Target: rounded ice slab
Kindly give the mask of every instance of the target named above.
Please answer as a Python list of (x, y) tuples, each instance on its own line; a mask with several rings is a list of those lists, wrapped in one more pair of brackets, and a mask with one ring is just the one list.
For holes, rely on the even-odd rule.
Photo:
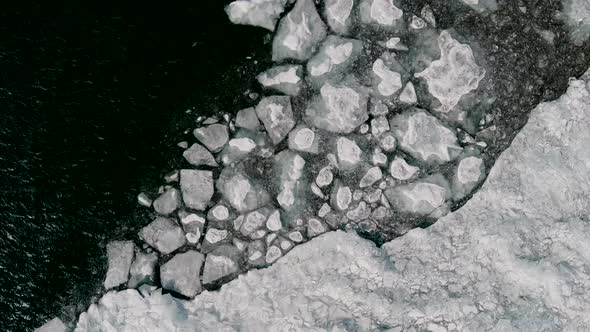
[(276, 23), (280, 16), (284, 11), (287, 4), (292, 2), (295, 0), (240, 0), (230, 3), (225, 9), (225, 10), (231, 22), (235, 24), (239, 24), (257, 26), (265, 28), (271, 31), (274, 31)]
[(287, 59), (292, 59), (302, 61), (309, 59), (316, 50), (320, 42), (326, 37), (327, 31), (326, 27), (319, 15), (315, 6), (312, 0), (298, 0), (293, 8), (279, 23), (278, 28), (273, 41), (272, 50), (272, 61), (281, 61)]
[(463, 96), (477, 89), (481, 80), (484, 78), (486, 71), (475, 63), (474, 55), (470, 46), (465, 44), (460, 43), (451, 36), (447, 30), (441, 32), (438, 42), (441, 53), (440, 59), (432, 62), (424, 71), (415, 74), (415, 77), (426, 80), (430, 94), (438, 100), (441, 104), (435, 110), (442, 113), (448, 113), (455, 108)]
[(351, 133), (362, 124), (368, 120), (367, 102), (368, 96), (367, 90), (351, 80), (347, 82), (336, 84), (328, 82), (321, 87), (319, 96), (316, 96), (309, 107), (305, 110), (305, 118), (306, 122), (315, 127), (335, 133)]
[(202, 291), (199, 275), (204, 261), (204, 257), (201, 253), (191, 250), (184, 253), (177, 254), (170, 260), (161, 266), (160, 271), (160, 277), (163, 288), (174, 291), (188, 297), (193, 297)]
[(439, 173), (434, 175), (407, 185), (393, 187), (385, 190), (385, 195), (393, 207), (399, 211), (424, 216), (428, 216), (436, 218), (440, 217), (448, 213), (448, 206), (447, 202), (450, 198), (451, 194), (450, 187), (447, 180)]
[(427, 114), (425, 111), (418, 109), (413, 110), (396, 116), (390, 121), (390, 125), (399, 143), (400, 148), (411, 155), (415, 158), (427, 163), (435, 163), (439, 164), (451, 161), (458, 157), (463, 148), (458, 145), (455, 133), (434, 116)]

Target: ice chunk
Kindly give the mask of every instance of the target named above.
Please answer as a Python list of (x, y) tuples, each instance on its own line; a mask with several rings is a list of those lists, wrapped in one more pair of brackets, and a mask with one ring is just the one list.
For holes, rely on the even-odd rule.
[(416, 92), (414, 86), (412, 82), (408, 82), (405, 87), (402, 91), (399, 97), (400, 102), (404, 103), (405, 104), (412, 105), (416, 103), (417, 101), (417, 97)]
[(130, 267), (134, 256), (135, 244), (131, 241), (112, 241), (107, 244), (108, 269), (104, 284), (105, 289), (110, 289), (126, 283), (128, 279)]
[(279, 192), (277, 200), (281, 207), (287, 211), (293, 211), (302, 206), (305, 198), (305, 192), (306, 182), (303, 177), (303, 172), (305, 164), (305, 160), (298, 154), (289, 150), (284, 150), (275, 156), (274, 161), (274, 165), (279, 175), (277, 181)]
[(162, 215), (168, 215), (174, 212), (180, 205), (180, 192), (175, 188), (170, 188), (163, 193), (160, 197), (155, 200), (153, 204), (155, 211)]
[(400, 148), (414, 157), (422, 161), (430, 163), (443, 163), (456, 159), (463, 149), (458, 145), (455, 133), (434, 116), (428, 114), (424, 111), (416, 108), (415, 110), (398, 115), (391, 120), (390, 124), (395, 135), (399, 143)]
[(270, 138), (275, 145), (281, 142), (288, 134), (295, 125), (295, 121), (291, 107), (290, 97), (286, 96), (270, 96), (262, 99), (256, 107), (256, 113), (264, 125), (267, 132)]
[(179, 215), (181, 221), (182, 227), (185, 233), (185, 236), (188, 242), (192, 244), (197, 244), (199, 241), (202, 235), (206, 221), (204, 217), (194, 213), (187, 213), (183, 211)]
[(195, 142), (190, 148), (183, 152), (183, 156), (191, 165), (196, 166), (200, 166), (204, 165), (208, 166), (217, 167), (218, 165), (213, 156), (206, 148), (202, 146)]
[(275, 210), (269, 217), (266, 222), (266, 226), (268, 230), (274, 232), (279, 231), (282, 227), (280, 212), (279, 210)]
[(282, 253), (280, 249), (276, 246), (272, 246), (270, 247), (269, 247), (266, 253), (265, 260), (267, 264), (270, 264), (274, 262), (282, 256)]
[(337, 153), (338, 163), (339, 168), (345, 170), (350, 170), (356, 168), (362, 160), (362, 151), (356, 143), (356, 142), (345, 137), (339, 137), (336, 142)]
[(255, 141), (248, 137), (243, 137), (237, 138), (230, 139), (228, 143), (224, 149), (222, 153), (221, 160), (224, 165), (227, 165), (232, 163), (237, 162), (245, 158), (256, 149), (257, 145)]
[(213, 221), (224, 221), (229, 219), (230, 217), (230, 212), (228, 208), (224, 205), (223, 204), (219, 204), (214, 207), (210, 209), (207, 215), (207, 219)]
[(331, 184), (333, 179), (333, 174), (331, 170), (331, 167), (327, 166), (325, 167), (324, 167), (319, 171), (315, 181), (317, 185), (321, 188), (325, 187)]
[(401, 74), (398, 72), (390, 69), (380, 57), (373, 63), (372, 70), (373, 78), (374, 92), (381, 96), (386, 97), (390, 97), (402, 88)]
[(305, 126), (298, 126), (289, 133), (288, 143), (289, 149), (297, 151), (312, 153), (318, 153), (318, 149), (319, 139), (315, 132)]
[(235, 123), (237, 127), (248, 129), (254, 131), (258, 130), (260, 127), (260, 122), (254, 108), (250, 106), (250, 108), (239, 110), (236, 116)]
[(327, 33), (326, 27), (317, 12), (317, 10), (312, 0), (299, 0), (288, 14), (280, 20), (272, 45), (272, 61), (281, 61), (285, 59), (293, 59), (303, 61), (309, 59), (316, 50), (318, 45), (325, 37)]
[(375, 167), (370, 168), (361, 179), (359, 185), (361, 188), (365, 188), (371, 186), (377, 182), (378, 181), (382, 179), (383, 175), (381, 169), (377, 166), (373, 166)]
[(152, 201), (147, 194), (142, 192), (143, 193), (138, 194), (137, 199), (138, 199), (138, 203), (146, 207), (151, 207), (152, 203)]
[(223, 278), (226, 278), (236, 274), (240, 270), (237, 261), (241, 253), (235, 247), (228, 245), (222, 245), (207, 255), (204, 265), (203, 274), (203, 284), (208, 285), (216, 282)]
[(133, 262), (130, 269), (130, 275), (129, 280), (127, 286), (130, 288), (136, 288), (141, 285), (147, 283), (154, 284), (154, 279), (155, 267), (158, 260), (158, 256), (155, 252), (147, 253), (141, 251), (136, 254)]
[(227, 126), (222, 124), (213, 124), (208, 126), (195, 129), (193, 132), (194, 136), (213, 153), (219, 152), (227, 142), (229, 138), (229, 135)]
[(61, 319), (56, 317), (51, 320), (46, 322), (45, 324), (38, 328), (33, 331), (35, 332), (66, 332), (68, 331), (67, 326), (63, 323)]
[(384, 133), (388, 131), (389, 131), (390, 127), (389, 123), (386, 117), (384, 116), (377, 116), (371, 120), (371, 132), (374, 137), (378, 137), (380, 136)]
[(339, 34), (345, 35), (349, 33), (351, 27), (352, 19), (352, 11), (354, 4), (354, 0), (324, 0), (325, 11), (324, 12), (327, 19), (328, 24), (332, 30)]
[(249, 242), (248, 247), (248, 263), (254, 266), (258, 266), (258, 267), (266, 265), (265, 254), (266, 256), (266, 250), (264, 242), (259, 240)]
[(403, 16), (403, 11), (396, 6), (394, 0), (362, 0), (359, 5), (361, 22), (365, 24), (373, 26), (389, 31), (399, 31), (404, 27)]
[(282, 65), (273, 67), (262, 73), (257, 76), (258, 82), (265, 88), (269, 89), (292, 96), (298, 95), (302, 87), (303, 80), (302, 79), (302, 65)]
[(396, 156), (390, 165), (390, 173), (393, 178), (404, 181), (412, 178), (419, 172), (419, 168), (408, 164), (405, 159)]
[(365, 201), (360, 201), (356, 207), (346, 213), (347, 218), (355, 222), (359, 222), (368, 219), (371, 214), (371, 208), (369, 207)]
[(307, 234), (308, 238), (316, 237), (317, 236), (326, 232), (326, 228), (322, 222), (319, 219), (315, 218), (311, 218), (308, 220), (307, 229)]
[(174, 257), (160, 267), (160, 276), (162, 287), (166, 289), (171, 290), (188, 297), (193, 297), (202, 291), (199, 275), (204, 261), (204, 256), (200, 253), (191, 249), (189, 251), (175, 255)]
[(453, 194), (453, 200), (459, 200), (467, 195), (484, 179), (485, 173), (485, 166), (482, 159), (476, 156), (469, 156), (460, 160), (454, 174), (452, 182)]
[(475, 63), (474, 55), (470, 46), (466, 44), (462, 44), (453, 38), (447, 30), (443, 30), (438, 39), (439, 48), (441, 53), (441, 58), (432, 62), (424, 71), (415, 74), (415, 77), (426, 80), (430, 94), (438, 100), (441, 105), (435, 110), (442, 113), (449, 113), (459, 102), (461, 97), (477, 89), (480, 81), (484, 78), (486, 71)]
[(171, 219), (162, 217), (158, 217), (151, 223), (140, 230), (139, 237), (145, 241), (149, 245), (153, 247), (163, 254), (169, 254), (185, 244), (185, 237), (181, 228)]
[(184, 169), (180, 171), (180, 184), (183, 200), (187, 207), (195, 210), (204, 211), (209, 203), (214, 193), (213, 182), (213, 175), (211, 171)]
[(294, 0), (239, 0), (231, 2), (225, 9), (225, 10), (231, 22), (235, 24), (239, 24), (257, 26), (265, 28), (271, 31), (274, 31), (276, 23), (280, 16), (284, 11), (287, 4)]
[(448, 206), (447, 202), (451, 196), (450, 186), (447, 180), (440, 174), (436, 174), (407, 185), (397, 186), (385, 190), (386, 197), (394, 208), (402, 212), (414, 214), (422, 216), (429, 216), (438, 218), (448, 213)]
[(363, 44), (360, 40), (343, 38), (337, 36), (329, 35), (320, 48), (317, 54), (310, 59), (307, 64), (308, 79), (315, 88), (319, 88), (328, 80), (333, 82), (340, 81), (347, 72), (349, 72), (352, 66), (359, 57), (363, 49)]
[(249, 212), (265, 205), (269, 200), (269, 195), (261, 186), (257, 184), (238, 167), (229, 166), (224, 168), (216, 184), (217, 188), (225, 199), (227, 200), (234, 209), (241, 213)]
[(331, 206), (340, 211), (344, 211), (348, 209), (349, 206), (352, 201), (352, 193), (351, 189), (347, 186), (343, 186), (340, 182), (337, 182), (332, 190), (331, 199)]
[(294, 242), (299, 243), (303, 241), (303, 237), (301, 233), (302, 232), (296, 231), (292, 231), (294, 232), (289, 233), (288, 238)]
[(210, 244), (216, 244), (224, 240), (228, 237), (228, 232), (229, 231), (220, 229), (212, 228), (208, 228), (207, 232), (205, 236), (205, 240)]
[(325, 83), (320, 90), (320, 95), (315, 97), (313, 101), (305, 112), (306, 121), (311, 125), (334, 133), (351, 133), (368, 119), (367, 105), (368, 95), (367, 90), (354, 81), (349, 81), (339, 84)]

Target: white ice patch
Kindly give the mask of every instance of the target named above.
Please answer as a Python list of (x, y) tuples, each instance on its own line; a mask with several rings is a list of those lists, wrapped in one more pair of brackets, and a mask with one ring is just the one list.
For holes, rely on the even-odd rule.
[(470, 46), (465, 44), (461, 44), (451, 36), (447, 30), (441, 32), (438, 41), (441, 52), (441, 58), (432, 62), (428, 68), (421, 72), (415, 74), (415, 77), (425, 79), (427, 83), (430, 94), (434, 97), (438, 99), (441, 104), (436, 110), (443, 113), (447, 113), (453, 109), (459, 102), (461, 97), (477, 89), (480, 81), (484, 78), (486, 71), (475, 63), (474, 55)]
[(340, 64), (344, 62), (349, 58), (352, 53), (353, 49), (353, 42), (349, 42), (344, 44), (338, 45), (329, 45), (325, 48), (325, 52), (326, 56), (321, 63), (316, 66), (312, 66), (310, 71), (313, 76), (318, 76), (322, 75), (331, 71), (333, 66)]

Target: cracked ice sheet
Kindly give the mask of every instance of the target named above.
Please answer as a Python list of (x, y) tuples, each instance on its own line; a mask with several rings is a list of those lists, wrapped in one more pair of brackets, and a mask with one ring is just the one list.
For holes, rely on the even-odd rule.
[[(590, 84), (580, 80), (573, 80), (566, 96), (556, 101), (542, 104), (533, 111), (527, 124), (497, 161), (481, 190), (461, 209), (444, 217), (427, 229), (415, 229), (377, 249), (371, 242), (341, 231), (328, 233), (297, 247), (271, 267), (263, 270), (253, 270), (225, 285), (217, 292), (204, 292), (188, 303), (176, 299), (174, 304), (158, 305), (171, 300), (156, 293), (143, 300), (132, 290), (108, 294), (80, 320), (77, 331), (97, 331), (103, 329), (127, 330), (150, 327), (149, 331), (158, 331), (159, 326), (183, 328), (187, 331), (219, 330), (250, 331), (334, 331), (341, 326), (356, 331), (367, 331), (382, 327), (440, 331), (451, 330), (486, 331), (590, 330), (590, 274), (584, 267), (590, 265), (590, 205), (587, 200), (590, 189), (590, 151), (586, 143), (590, 138)], [(148, 325), (146, 317), (158, 317), (157, 325)]]

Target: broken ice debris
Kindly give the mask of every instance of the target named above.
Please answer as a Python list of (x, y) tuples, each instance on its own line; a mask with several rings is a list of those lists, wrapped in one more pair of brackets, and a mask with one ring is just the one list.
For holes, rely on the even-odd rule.
[(412, 82), (408, 82), (405, 87), (402, 91), (399, 97), (400, 102), (408, 105), (412, 105), (416, 103), (417, 101), (417, 97), (414, 86)]
[(238, 260), (241, 252), (231, 245), (223, 245), (218, 247), (213, 251), (207, 255), (204, 265), (203, 274), (203, 284), (208, 285), (216, 282), (223, 278), (234, 275), (239, 272)]
[(254, 131), (258, 130), (260, 127), (260, 122), (254, 108), (250, 106), (250, 108), (239, 110), (236, 116), (235, 123), (237, 127), (248, 129)]
[(382, 179), (383, 175), (381, 169), (377, 166), (373, 166), (375, 167), (370, 168), (361, 179), (359, 184), (360, 188), (365, 188), (371, 186), (378, 181)]
[(195, 210), (204, 211), (209, 203), (214, 193), (213, 182), (213, 174), (211, 171), (195, 170), (184, 169), (180, 171), (180, 184), (183, 200), (187, 207)]
[(320, 95), (315, 97), (313, 101), (305, 111), (306, 122), (311, 125), (334, 133), (351, 133), (368, 119), (367, 105), (368, 95), (366, 90), (353, 80), (349, 80), (345, 82), (337, 84), (328, 82), (323, 85), (320, 90)]
[(325, 37), (327, 33), (326, 27), (319, 15), (315, 6), (312, 0), (299, 0), (288, 14), (280, 20), (272, 45), (272, 61), (281, 61), (285, 59), (291, 59), (303, 61), (309, 59), (316, 50), (318, 45)]
[(227, 126), (222, 124), (214, 124), (204, 127), (198, 128), (193, 131), (194, 136), (210, 151), (214, 153), (219, 152), (227, 142), (229, 138), (229, 135)]
[(275, 156), (274, 161), (274, 166), (277, 171), (278, 177), (278, 181), (277, 185), (279, 190), (277, 201), (281, 207), (287, 211), (292, 211), (297, 208), (302, 206), (306, 190), (306, 183), (303, 178), (303, 172), (305, 164), (305, 160), (298, 154), (289, 150), (284, 150)]
[(183, 156), (191, 165), (196, 166), (200, 166), (204, 165), (206, 166), (217, 167), (218, 164), (212, 154), (206, 148), (202, 146), (195, 142), (190, 148), (184, 151)]
[(352, 12), (354, 4), (354, 0), (324, 0), (325, 11), (324, 12), (327, 19), (327, 23), (333, 31), (339, 34), (344, 35), (348, 34), (350, 30), (352, 21)]
[(405, 159), (396, 156), (390, 164), (390, 173), (393, 178), (403, 181), (408, 180), (415, 176), (419, 172), (419, 168), (408, 164)]
[(56, 317), (51, 320), (46, 322), (45, 324), (38, 328), (33, 331), (35, 332), (67, 332), (68, 330), (67, 326), (64, 324), (62, 320)]
[(359, 57), (363, 49), (363, 44), (360, 40), (343, 38), (338, 36), (330, 35), (326, 39), (318, 51), (308, 62), (306, 66), (309, 75), (308, 78), (314, 88), (320, 88), (325, 82), (329, 81), (336, 82), (341, 80), (345, 74), (349, 72), (353, 64)]
[(415, 158), (427, 163), (444, 163), (455, 159), (461, 153), (462, 149), (457, 143), (457, 138), (453, 130), (446, 127), (440, 120), (420, 109), (415, 110), (398, 115), (391, 120), (390, 125), (399, 143), (400, 148), (411, 155)]
[(127, 286), (129, 288), (136, 288), (141, 285), (146, 283), (153, 284), (154, 282), (154, 278), (155, 268), (158, 258), (157, 254), (155, 252), (147, 253), (140, 251), (136, 255), (129, 272), (130, 277)]
[(452, 182), (453, 190), (453, 200), (460, 200), (471, 192), (483, 179), (485, 175), (485, 167), (483, 161), (480, 157), (473, 156), (469, 156), (460, 160), (454, 174)]
[(378, 96), (389, 97), (393, 95), (403, 87), (400, 71), (401, 67), (394, 59), (386, 59), (390, 57), (382, 57), (392, 64), (386, 64), (382, 58), (376, 59), (372, 66), (373, 84), (373, 90)]
[(135, 244), (131, 241), (112, 241), (107, 244), (108, 269), (106, 277), (104, 281), (104, 286), (106, 290), (125, 284), (128, 280), (130, 267), (134, 256)]
[(267, 204), (269, 200), (269, 196), (265, 189), (247, 176), (242, 169), (232, 166), (227, 166), (222, 171), (216, 185), (217, 188), (227, 202), (236, 210), (240, 213), (244, 213), (254, 210)]
[(180, 205), (180, 192), (175, 188), (169, 188), (155, 200), (153, 204), (155, 211), (162, 215), (168, 215), (174, 212)]
[(406, 185), (391, 187), (385, 190), (385, 195), (393, 207), (401, 212), (415, 214), (421, 216), (428, 216), (436, 218), (440, 217), (448, 213), (449, 208), (447, 202), (450, 198), (451, 194), (449, 183), (441, 174), (436, 174)]
[(361, 23), (380, 29), (390, 31), (398, 32), (402, 30), (404, 26), (403, 16), (403, 12), (396, 4), (397, 1), (391, 0), (361, 0), (359, 6)]
[(448, 113), (455, 108), (463, 96), (477, 89), (481, 80), (484, 78), (486, 71), (475, 63), (475, 58), (472, 50), (470, 46), (466, 44), (462, 44), (452, 37), (450, 33), (446, 30), (441, 32), (438, 38), (438, 43), (441, 55), (439, 60), (432, 61), (428, 67), (423, 71), (415, 74), (415, 77), (424, 79), (427, 84), (429, 93), (438, 100), (440, 106), (432, 108), (438, 112), (443, 113)]
[(149, 245), (156, 249), (163, 254), (168, 254), (176, 250), (185, 244), (185, 237), (181, 228), (171, 219), (162, 217), (158, 217), (151, 223), (140, 230), (139, 237), (145, 241)]
[(240, 0), (231, 2), (225, 9), (225, 10), (231, 22), (235, 24), (239, 24), (257, 26), (265, 28), (271, 31), (274, 31), (276, 23), (280, 16), (284, 11), (287, 4), (294, 1), (292, 0)]
[(171, 259), (160, 267), (160, 278), (162, 286), (165, 289), (174, 291), (187, 297), (193, 297), (202, 291), (199, 275), (204, 261), (204, 256), (200, 253), (193, 250), (190, 250), (184, 253), (180, 253), (176, 255)]
[(339, 168), (343, 170), (350, 170), (356, 168), (362, 160), (362, 151), (356, 143), (356, 142), (345, 137), (341, 137), (337, 139), (336, 144), (338, 163)]
[(297, 151), (312, 153), (318, 153), (318, 148), (319, 142), (318, 135), (312, 130), (304, 126), (298, 126), (289, 133), (288, 143), (289, 149)]
[(279, 65), (271, 68), (257, 76), (257, 80), (264, 88), (269, 89), (292, 96), (298, 95), (301, 89), (303, 81), (302, 78), (302, 65)]
[(287, 135), (295, 125), (295, 121), (291, 106), (290, 98), (287, 96), (270, 96), (262, 99), (256, 107), (256, 113), (264, 125), (267, 132), (271, 140), (275, 145), (281, 142)]

